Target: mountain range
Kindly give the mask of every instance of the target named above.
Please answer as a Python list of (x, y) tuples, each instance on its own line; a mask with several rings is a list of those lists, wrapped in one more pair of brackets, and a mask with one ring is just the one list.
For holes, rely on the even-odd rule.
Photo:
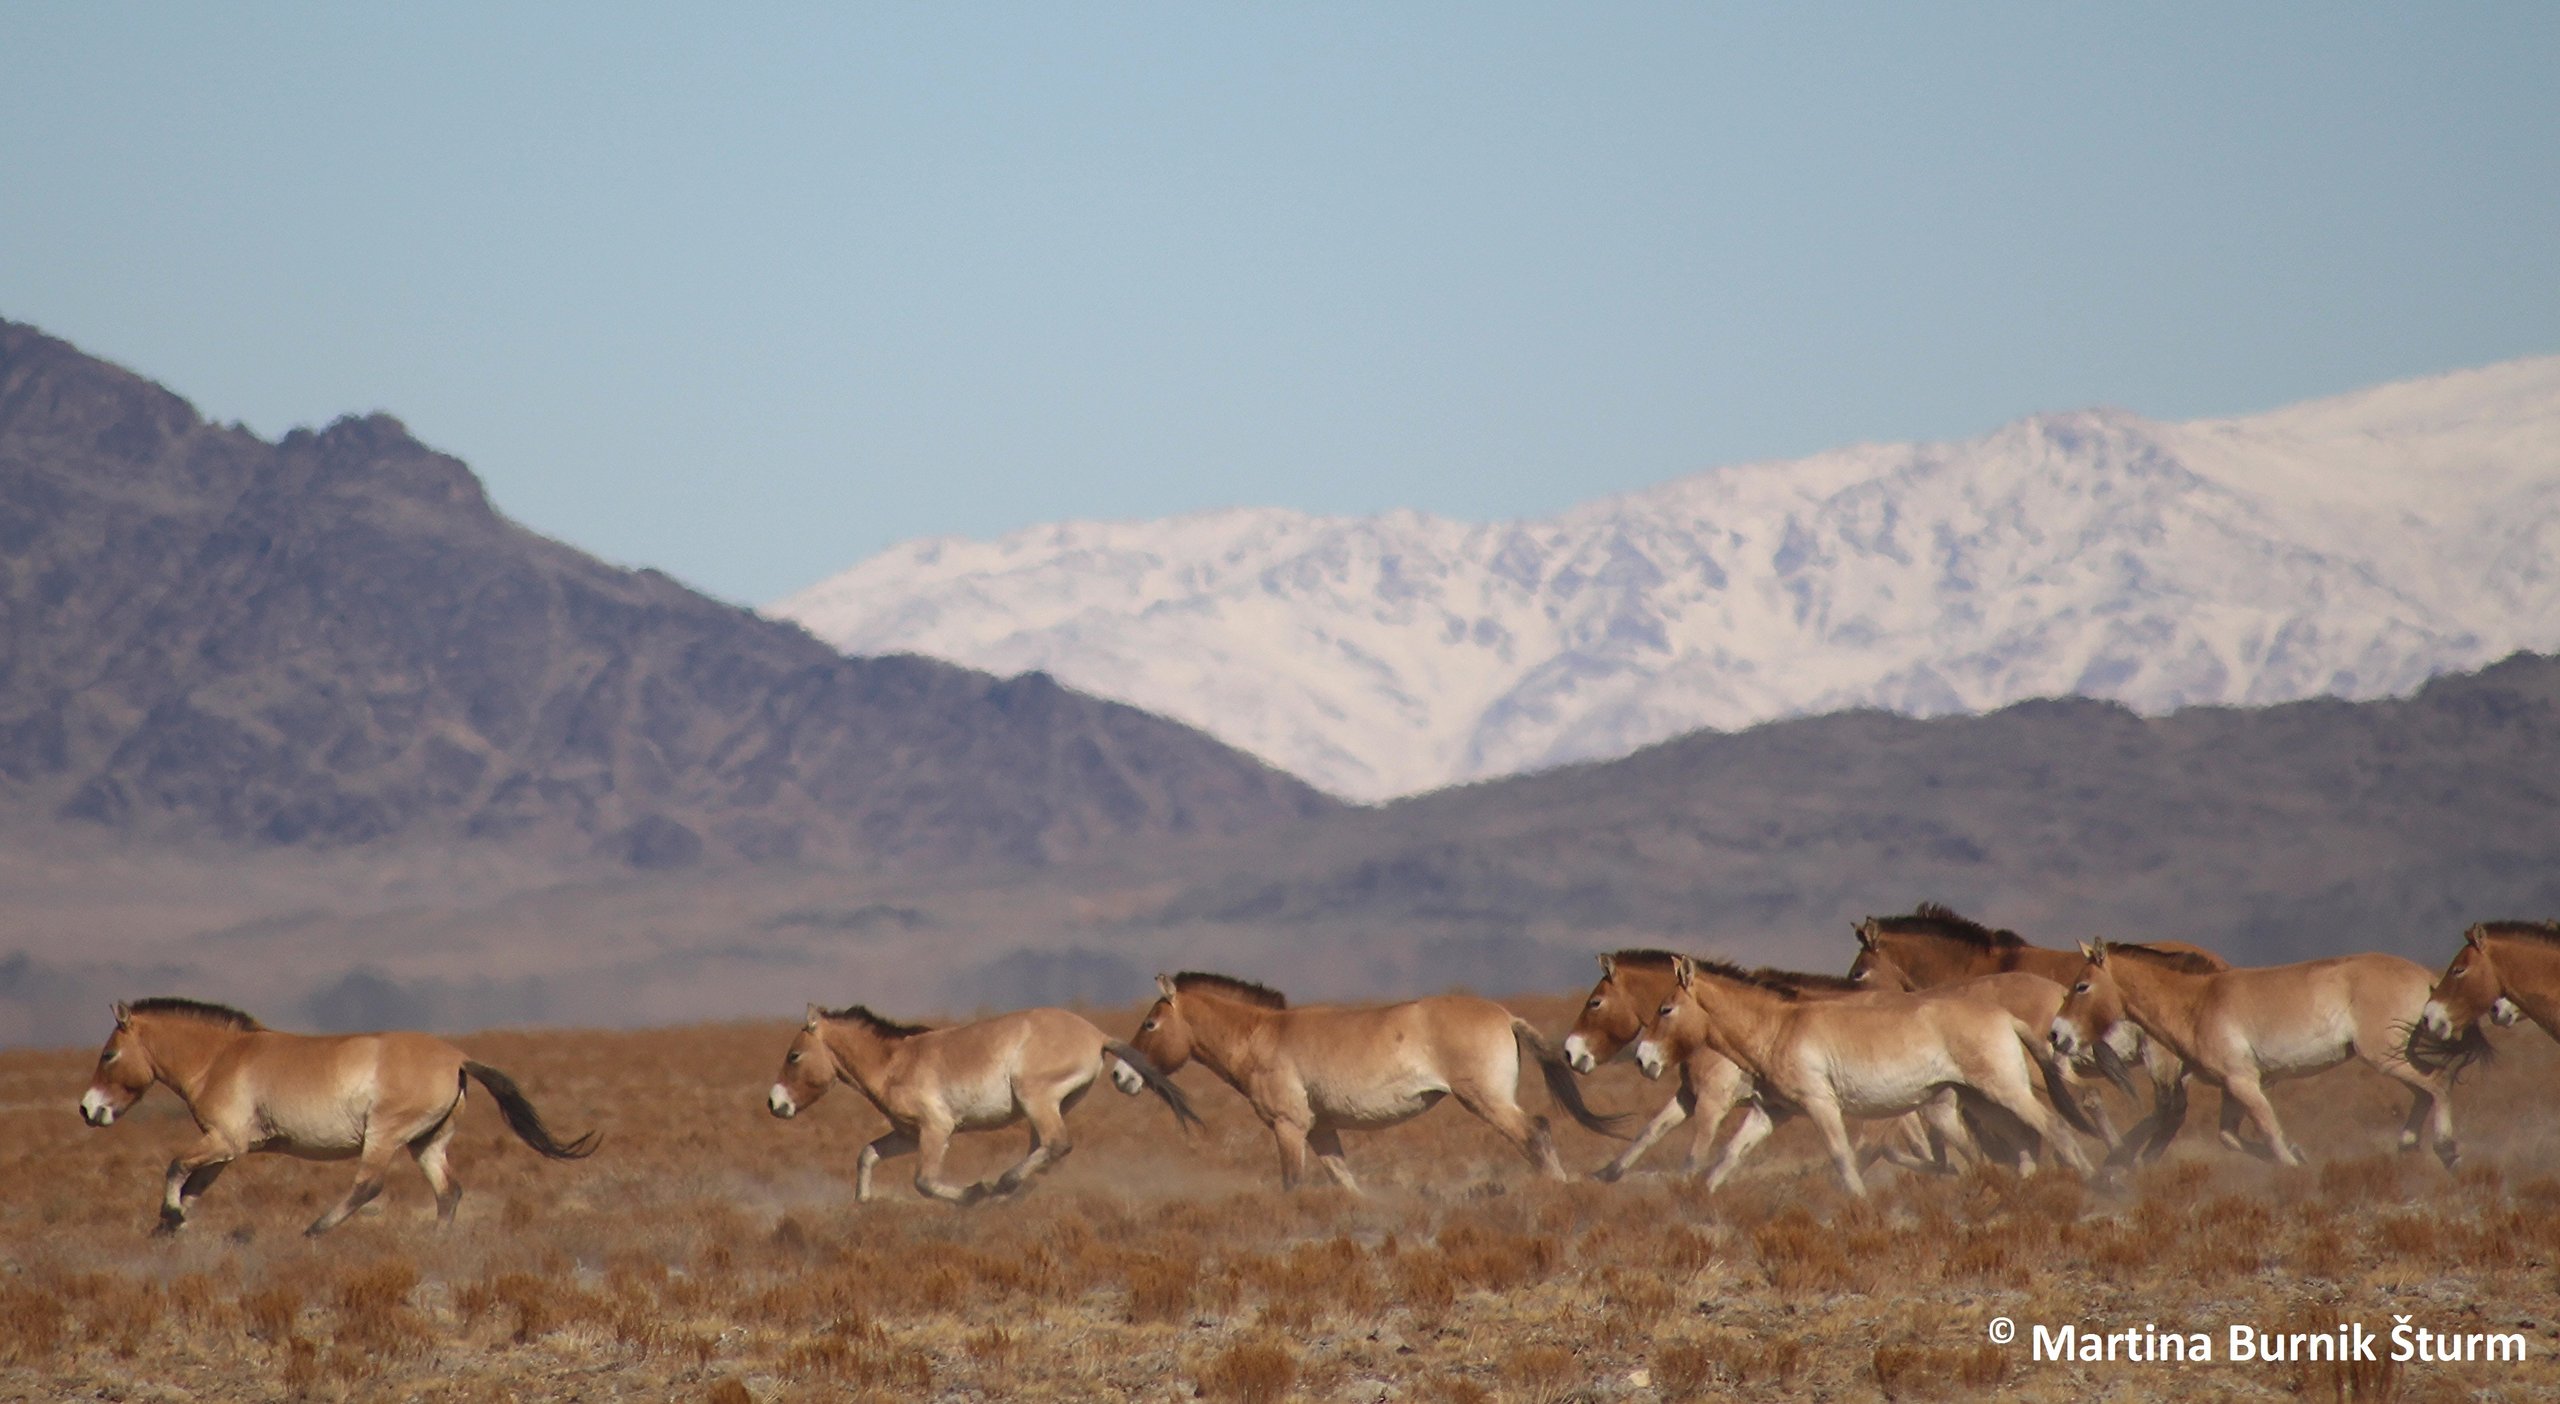
[(1118, 839), (1238, 833), (1323, 812), (1333, 805), (1300, 782), (1187, 727), (1029, 675), (1004, 678), (916, 656), (846, 659), (796, 628), (705, 598), (660, 573), (611, 567), (502, 518), (464, 464), (422, 445), (386, 414), (356, 417), (268, 442), (236, 426), (209, 425), (180, 396), (23, 325), (0, 322), (0, 824), (85, 826), (142, 841), (318, 848), (440, 841), (659, 871), (724, 860), (911, 866), (1048, 863)]
[(1366, 801), (1627, 752), (1681, 733), (1861, 707), (1919, 716), (1980, 713), (2027, 698), (2081, 694), (2161, 715), (2186, 706), (2405, 695), (2429, 677), (2560, 639), (2560, 356), (2406, 381), (2247, 417), (2165, 424), (2115, 409), (2036, 415), (1969, 442), (1857, 446), (1808, 458), (1721, 467), (1535, 520), (1475, 524), (1409, 511), (1345, 518), (1253, 507), (1144, 522), (1061, 522), (982, 541), (942, 537), (897, 546), (767, 608), (849, 653), (907, 650), (1005, 673), (1028, 669), (1198, 726), (1338, 795)]

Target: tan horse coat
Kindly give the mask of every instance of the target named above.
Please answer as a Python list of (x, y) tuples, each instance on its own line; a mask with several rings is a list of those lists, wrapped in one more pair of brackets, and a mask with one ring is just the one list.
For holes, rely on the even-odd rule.
[(1601, 1118), (1583, 1103), (1569, 1068), (1535, 1029), (1496, 1003), (1471, 996), (1443, 995), (1377, 1007), (1289, 1006), (1283, 996), (1257, 984), (1199, 972), (1159, 977), (1159, 994), (1132, 1043), (1158, 1066), (1173, 1072), (1195, 1058), (1243, 1096), (1276, 1137), (1284, 1187), (1300, 1184), (1311, 1148), (1330, 1177), (1347, 1189), (1359, 1189), (1345, 1162), (1339, 1132), (1398, 1124), (1453, 1096), (1547, 1174), (1565, 1178), (1546, 1124), (1524, 1112), (1515, 1099), (1524, 1045), (1540, 1064), (1551, 1093), (1582, 1125), (1615, 1136), (1617, 1118)]
[[(2095, 1134), (2062, 1087), (2059, 1068), (2041, 1054), (2036, 1032), (1995, 1005), (1969, 999), (1877, 994), (1850, 999), (1812, 1000), (1738, 968), (1681, 957), (1674, 970), (1679, 987), (1650, 1020), (1636, 1052), (1640, 1066), (1653, 1077), (1703, 1041), (1745, 1070), (1758, 1091), (1719, 1170), (1726, 1173), (1784, 1117), (1803, 1113), (1817, 1125), (1847, 1188), (1862, 1198), (1866, 1193), (1845, 1121), (1922, 1114), (1946, 1143), (1963, 1144), (1962, 1111), (1996, 1107), (2043, 1141), (2076, 1170), (2089, 1171), (2089, 1160), (2032, 1090), (2040, 1068), (2066, 1123)], [(2021, 1156), (2021, 1173), (2032, 1172), (2032, 1154)]]
[[(871, 1199), (873, 1171), (882, 1159), (920, 1153), (915, 1188), (928, 1197), (961, 1204), (1012, 1191), (1073, 1151), (1064, 1118), (1107, 1067), (1116, 1086), (1129, 1095), (1152, 1089), (1186, 1127), (1200, 1124), (1183, 1094), (1142, 1056), (1069, 1010), (1036, 1007), (942, 1030), (896, 1023), (858, 1006), (827, 1012), (812, 1004), (768, 1095), (768, 1110), (787, 1120), (822, 1096), (839, 1079), (856, 1087), (891, 1124), (891, 1130), (865, 1146), (857, 1162), (856, 1200)], [(1032, 1141), (1024, 1158), (992, 1183), (954, 1187), (941, 1176), (951, 1137), (957, 1131), (1001, 1128), (1028, 1120)]]
[[(2033, 974), (2067, 988), (2076, 978), (2082, 962), (2078, 952), (2035, 946), (2011, 931), (1986, 927), (1937, 904), (1923, 904), (1910, 915), (1865, 919), (1855, 929), (1862, 950), (1853, 977), (1869, 966), (1869, 951), (1891, 956), (1913, 988), (1928, 989), (1993, 974), (2017, 972)], [(2188, 1108), (2185, 1078), (2174, 1056), (2144, 1040), (2138, 1027), (2125, 1024), (2119, 1041), (2091, 1054), (2112, 1079), (2123, 1081), (2122, 1063), (2140, 1061), (2154, 1087), (2153, 1106), (2144, 1119), (2116, 1142), (2107, 1162), (2110, 1166), (2153, 1160), (2164, 1154), (2184, 1123)], [(2155, 948), (2186, 953), (2221, 970), (2229, 963), (2212, 952), (2182, 942), (2160, 942)]]
[[(2271, 967), (2215, 969), (2186, 954), (2145, 946), (2100, 944), (2083, 947), (2083, 965), (2053, 1026), (2053, 1043), (2066, 1053), (2104, 1039), (2117, 1024), (2131, 1021), (2177, 1056), (2188, 1071), (2225, 1091), (2220, 1133), (2226, 1145), (2270, 1155), (2288, 1165), (2301, 1164), (2300, 1151), (2284, 1134), (2263, 1086), (2268, 1082), (2314, 1075), (2356, 1058), (2411, 1089), (2414, 1103), (2399, 1138), (2402, 1150), (2415, 1150), (2422, 1121), (2438, 1156), (2449, 1167), (2459, 1158), (2451, 1121), (2450, 1076), (2412, 1066), (2402, 1051), (2408, 1030), (2421, 1019), (2431, 981), (2425, 969), (2396, 955), (2357, 954)], [(2265, 1147), (2247, 1147), (2237, 1135), (2244, 1110), (2264, 1137)]]
[(326, 1232), (379, 1194), (393, 1159), (404, 1150), (414, 1158), (437, 1196), (439, 1222), (451, 1222), (463, 1192), (447, 1167), (447, 1150), (469, 1076), (487, 1087), (517, 1135), (550, 1159), (576, 1159), (592, 1153), (593, 1134), (566, 1145), (555, 1140), (511, 1080), (441, 1039), (412, 1031), (320, 1037), (272, 1031), (236, 1009), (165, 997), (115, 1006), (116, 1024), (79, 1106), (85, 1121), (106, 1128), (156, 1083), (168, 1086), (186, 1104), (202, 1133), (167, 1169), (158, 1232), (174, 1232), (230, 1162), (249, 1152), (280, 1152), (311, 1160), (357, 1159), (357, 1180), (340, 1201), (306, 1229), (312, 1236)]

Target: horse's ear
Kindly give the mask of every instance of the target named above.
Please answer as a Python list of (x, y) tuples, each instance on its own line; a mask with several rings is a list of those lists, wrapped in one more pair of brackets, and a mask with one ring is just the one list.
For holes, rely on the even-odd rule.
[(2474, 924), (2466, 933), (2466, 945), (2473, 947), (2479, 947), (2483, 945), (2484, 927), (2480, 924)]
[(1695, 973), (1695, 965), (1692, 959), (1684, 954), (1675, 957), (1674, 969), (1675, 977), (1679, 986), (1685, 989), (1691, 987)]
[(2083, 956), (2093, 964), (2104, 965), (2106, 958), (2107, 948), (2103, 939), (2095, 942), (2082, 942), (2080, 946)]
[(1167, 974), (1159, 973), (1156, 978), (1156, 983), (1162, 997), (1171, 1000), (1176, 994), (1176, 987), (1172, 976)]
[(1853, 929), (1862, 949), (1873, 949), (1876, 944), (1876, 926), (1874, 917), (1868, 917)]
[(1614, 977), (1616, 962), (1614, 954), (1604, 952), (1597, 956), (1598, 963), (1603, 972), (1604, 980)]
[(804, 1029), (811, 1030), (817, 1029), (821, 1023), (822, 1013), (820, 1007), (813, 1002), (808, 1004), (805, 1017)]
[(131, 1020), (131, 1012), (128, 1004), (118, 1000), (111, 1006), (116, 1027), (120, 1029), (129, 1028)]

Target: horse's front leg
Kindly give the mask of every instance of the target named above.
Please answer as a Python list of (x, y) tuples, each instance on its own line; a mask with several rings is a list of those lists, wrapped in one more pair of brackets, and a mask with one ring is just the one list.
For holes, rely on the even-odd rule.
[(1819, 1098), (1808, 1103), (1804, 1109), (1820, 1132), (1845, 1185), (1853, 1195), (1863, 1200), (1868, 1197), (1842, 1112), (1835, 1102)]
[[(1632, 1142), (1613, 1159), (1593, 1172), (1593, 1178), (1605, 1182), (1620, 1180), (1651, 1147), (1694, 1114), (1697, 1101), (1695, 1089), (1684, 1079), (1683, 1084)], [(1703, 1145), (1707, 1133), (1701, 1132), (1698, 1142), (1693, 1143), (1691, 1161), (1695, 1161), (1699, 1147)]]
[(209, 1134), (168, 1165), (164, 1180), (164, 1191), (159, 1220), (154, 1232), (163, 1235), (174, 1233), (182, 1226), (197, 1201), (238, 1153), (225, 1139)]
[(1328, 1171), (1341, 1187), (1355, 1195), (1364, 1193), (1348, 1168), (1338, 1129), (1330, 1125), (1321, 1124), (1310, 1130), (1309, 1143), (1323, 1168)]
[(920, 1145), (913, 1128), (894, 1128), (867, 1144), (857, 1157), (856, 1196), (858, 1204), (871, 1201), (874, 1168), (884, 1159), (915, 1153)]
[(1009, 1194), (1019, 1189), (1030, 1177), (1067, 1156), (1073, 1150), (1073, 1142), (1067, 1130), (1061, 1101), (1036, 1097), (1021, 1104), (1031, 1128), (1031, 1146), (1023, 1159), (1000, 1176), (993, 1186), (992, 1193)]
[(1726, 1142), (1723, 1150), (1707, 1177), (1706, 1186), (1711, 1193), (1720, 1187), (1748, 1154), (1770, 1135), (1781, 1121), (1792, 1116), (1793, 1112), (1774, 1112), (1760, 1099), (1755, 1097), (1747, 1102), (1743, 1119)]
[(1271, 1123), (1279, 1155), (1283, 1190), (1294, 1190), (1303, 1180), (1308, 1152), (1311, 1127), (1307, 1124), (1287, 1119), (1276, 1119)]

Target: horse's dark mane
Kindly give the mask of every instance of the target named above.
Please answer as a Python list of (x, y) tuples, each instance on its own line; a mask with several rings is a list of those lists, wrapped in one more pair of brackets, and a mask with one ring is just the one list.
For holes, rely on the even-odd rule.
[(1773, 967), (1759, 967), (1750, 972), (1754, 978), (1765, 985), (1782, 985), (1794, 991), (1819, 991), (1843, 993), (1868, 992), (1876, 988), (1847, 976), (1822, 973), (1784, 970)]
[(1172, 976), (1172, 982), (1178, 992), (1203, 992), (1270, 1009), (1286, 1009), (1288, 1005), (1285, 995), (1264, 985), (1217, 973), (1194, 971), (1186, 971)]
[(1701, 959), (1691, 962), (1697, 973), (1715, 976), (1729, 982), (1759, 989), (1788, 1000), (1802, 999), (1802, 986), (1794, 982), (1795, 978), (1791, 972), (1773, 972), (1766, 970), (1748, 970), (1726, 961)]
[(245, 1031), (257, 1031), (265, 1028), (257, 1019), (234, 1007), (181, 997), (161, 996), (135, 1001), (126, 1006), (128, 1012), (136, 1014), (174, 1014)]
[(1964, 917), (1940, 903), (1923, 903), (1910, 915), (1870, 918), (1878, 932), (1902, 935), (1927, 936), (1984, 949), (2006, 949), (2024, 946), (2026, 942), (2017, 933), (2004, 929), (1994, 929)]
[(824, 1018), (833, 1021), (859, 1023), (880, 1038), (896, 1040), (932, 1031), (932, 1026), (900, 1022), (886, 1018), (861, 1005), (852, 1005), (839, 1009), (821, 1011)]
[(1627, 948), (1610, 953), (1610, 960), (1617, 965), (1623, 965), (1641, 969), (1658, 969), (1667, 971), (1674, 967), (1679, 957), (1678, 953), (1655, 948)]
[(2560, 922), (2548, 921), (2494, 920), (2478, 923), (2476, 928), (2482, 936), (2516, 938), (2560, 947)]
[(2121, 954), (2132, 956), (2148, 963), (2186, 974), (2216, 974), (2228, 968), (2197, 952), (2168, 950), (2146, 944), (2109, 942), (2104, 949), (2110, 956)]

